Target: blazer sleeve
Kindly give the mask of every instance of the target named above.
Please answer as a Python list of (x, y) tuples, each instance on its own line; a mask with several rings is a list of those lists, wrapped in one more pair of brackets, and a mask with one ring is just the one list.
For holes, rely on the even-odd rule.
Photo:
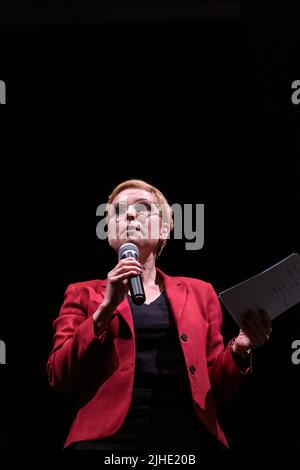
[(109, 324), (100, 336), (94, 335), (94, 327), (93, 316), (88, 316), (80, 295), (77, 285), (69, 285), (65, 293), (64, 302), (60, 310), (58, 318), (54, 321), (53, 326), (55, 331), (54, 338), (54, 345), (47, 363), (47, 369), (49, 381), (51, 386), (62, 393), (71, 393), (77, 390), (84, 381), (87, 376), (93, 369), (96, 360), (108, 334)]
[(208, 284), (207, 301), (207, 315), (209, 324), (207, 342), (207, 361), (211, 385), (217, 405), (221, 405), (229, 399), (236, 392), (246, 376), (251, 372), (251, 365), (242, 370), (235, 362), (229, 343), (225, 349), (221, 332), (222, 324), (222, 312), (219, 300), (211, 284)]

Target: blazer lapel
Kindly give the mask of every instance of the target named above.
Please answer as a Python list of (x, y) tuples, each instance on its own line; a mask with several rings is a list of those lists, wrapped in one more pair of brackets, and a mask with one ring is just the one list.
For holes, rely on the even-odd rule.
[(177, 327), (181, 320), (187, 296), (187, 289), (185, 285), (177, 279), (168, 275), (164, 274), (161, 270), (157, 268), (157, 272), (161, 275), (164, 285), (167, 297), (171, 307), (175, 320)]

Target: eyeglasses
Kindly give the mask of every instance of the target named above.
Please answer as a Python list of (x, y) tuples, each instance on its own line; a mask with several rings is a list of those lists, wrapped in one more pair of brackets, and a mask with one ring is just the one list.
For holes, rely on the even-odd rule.
[(128, 211), (129, 207), (132, 207), (137, 216), (144, 219), (152, 215), (159, 215), (158, 205), (154, 203), (144, 201), (142, 202), (137, 202), (134, 204), (127, 206), (127, 204), (121, 202), (115, 205), (111, 203), (108, 208), (108, 217), (117, 221), (125, 219)]

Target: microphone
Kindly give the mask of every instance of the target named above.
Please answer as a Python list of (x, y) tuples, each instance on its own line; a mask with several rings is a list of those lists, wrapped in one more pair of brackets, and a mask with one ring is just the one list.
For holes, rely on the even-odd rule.
[[(137, 305), (141, 305), (146, 301), (146, 297), (141, 276), (137, 275), (138, 276), (133, 276), (128, 278), (129, 287), (131, 295), (132, 301)], [(125, 243), (120, 247), (119, 252), (119, 261), (124, 258), (133, 257), (139, 260), (139, 249), (135, 244), (131, 243)]]

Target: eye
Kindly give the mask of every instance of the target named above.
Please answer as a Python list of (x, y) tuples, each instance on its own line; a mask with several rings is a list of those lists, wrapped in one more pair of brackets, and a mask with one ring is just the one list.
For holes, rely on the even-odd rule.
[(135, 206), (135, 211), (140, 214), (144, 214), (146, 215), (150, 213), (151, 211), (151, 205), (149, 203), (145, 202), (143, 203), (136, 203)]
[(119, 215), (124, 215), (126, 212), (127, 207), (125, 203), (121, 203), (117, 205), (116, 206), (116, 215), (121, 216)]
[(126, 211), (126, 204), (121, 203), (119, 204), (111, 205), (108, 210), (108, 215), (110, 219), (114, 219), (114, 218), (118, 219), (120, 216), (122, 217)]

